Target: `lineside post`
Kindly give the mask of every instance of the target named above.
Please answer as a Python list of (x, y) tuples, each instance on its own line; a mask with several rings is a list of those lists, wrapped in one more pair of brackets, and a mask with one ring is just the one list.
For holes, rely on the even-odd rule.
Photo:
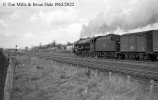
[(129, 75), (127, 75), (127, 84), (130, 84), (131, 80), (131, 76)]
[(96, 79), (99, 75), (99, 72), (96, 68), (95, 73), (95, 77)]
[(91, 75), (90, 68), (86, 67), (85, 71), (86, 69), (86, 74), (90, 79), (91, 77)]
[(111, 80), (112, 74), (112, 72), (109, 72), (109, 80)]
[(154, 80), (150, 80), (150, 94), (152, 95), (154, 91), (154, 82), (155, 84)]

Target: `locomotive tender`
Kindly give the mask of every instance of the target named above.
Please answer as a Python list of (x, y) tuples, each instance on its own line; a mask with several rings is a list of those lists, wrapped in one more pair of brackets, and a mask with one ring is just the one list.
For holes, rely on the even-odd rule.
[(74, 45), (74, 54), (78, 55), (79, 56), (85, 56), (96, 57), (100, 57), (105, 58), (103, 57), (110, 58), (115, 58), (128, 59), (147, 60), (156, 60), (158, 56), (158, 30), (150, 30), (148, 31), (139, 32), (133, 33), (129, 33), (121, 35), (111, 34), (109, 34), (104, 36), (100, 36), (89, 38), (91, 37), (81, 39), (75, 42)]

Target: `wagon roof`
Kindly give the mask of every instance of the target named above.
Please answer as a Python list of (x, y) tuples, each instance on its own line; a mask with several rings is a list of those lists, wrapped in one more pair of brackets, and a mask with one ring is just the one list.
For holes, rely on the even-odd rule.
[(126, 33), (121, 36), (135, 35), (141, 35), (149, 33), (149, 32), (158, 31), (158, 30), (150, 30), (146, 31), (136, 32), (130, 33)]

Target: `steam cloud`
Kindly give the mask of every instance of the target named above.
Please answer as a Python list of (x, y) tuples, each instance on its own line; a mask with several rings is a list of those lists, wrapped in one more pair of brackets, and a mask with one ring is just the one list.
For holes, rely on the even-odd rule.
[[(121, 30), (125, 32), (136, 29), (141, 29), (147, 26), (151, 26), (151, 28), (153, 24), (158, 23), (158, 0), (108, 0), (110, 2), (107, 7), (107, 5), (105, 5), (105, 11), (101, 12), (97, 15), (95, 19), (89, 21), (88, 25), (84, 25), (82, 26), (82, 30), (80, 36), (83, 37), (89, 36), (93, 36), (97, 34), (105, 34), (108, 32), (114, 32), (117, 30)], [(104, 2), (107, 3), (109, 2)], [(121, 1), (123, 1), (122, 3)]]

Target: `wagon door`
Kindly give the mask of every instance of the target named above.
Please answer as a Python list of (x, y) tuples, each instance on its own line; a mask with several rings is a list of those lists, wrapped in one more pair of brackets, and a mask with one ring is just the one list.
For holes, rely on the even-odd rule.
[(122, 52), (124, 52), (128, 51), (128, 36), (121, 36), (120, 41), (120, 48)]
[(158, 52), (158, 31), (154, 31), (153, 36), (153, 50), (154, 52)]
[(137, 51), (140, 52), (146, 52), (146, 35), (138, 35), (137, 38)]
[(136, 35), (131, 35), (130, 37), (129, 35), (128, 41), (129, 45), (128, 46), (129, 51), (134, 52), (136, 52), (137, 48), (136, 44), (137, 46), (136, 42), (137, 44)]
[(152, 33), (148, 33), (146, 37), (146, 42), (147, 40), (146, 44), (146, 48), (147, 52), (153, 52), (153, 38)]

